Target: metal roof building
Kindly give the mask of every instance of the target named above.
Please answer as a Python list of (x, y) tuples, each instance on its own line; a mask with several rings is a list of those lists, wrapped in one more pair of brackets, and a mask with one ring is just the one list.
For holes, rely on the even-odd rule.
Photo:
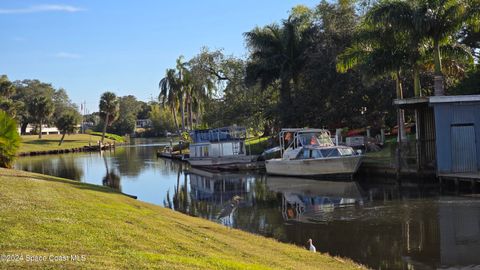
[[(466, 95), (462, 96), (437, 96), (395, 100), (394, 104), (403, 109), (414, 109), (417, 123), (417, 136), (419, 165), (424, 166), (428, 165), (430, 161), (435, 161), (434, 166), (437, 176), (459, 178), (480, 179), (480, 95)], [(434, 142), (435, 149), (429, 149), (428, 142), (430, 141)]]

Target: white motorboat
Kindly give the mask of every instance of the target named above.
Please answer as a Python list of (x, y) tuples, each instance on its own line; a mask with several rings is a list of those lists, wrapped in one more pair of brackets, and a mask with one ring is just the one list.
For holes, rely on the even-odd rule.
[(335, 145), (332, 140), (329, 131), (324, 129), (313, 129), (305, 128), (303, 129), (282, 129), (279, 135), (281, 154), (281, 158), (266, 160), (265, 164), (267, 173), (273, 175), (298, 176), (303, 177), (326, 176), (335, 176), (352, 177), (357, 171), (361, 163), (362, 156), (356, 152), (353, 148), (346, 146)]

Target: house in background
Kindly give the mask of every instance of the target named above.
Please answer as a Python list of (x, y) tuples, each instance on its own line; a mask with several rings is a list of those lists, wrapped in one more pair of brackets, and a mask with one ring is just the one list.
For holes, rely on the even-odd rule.
[[(57, 127), (53, 126), (54, 127), (51, 127), (47, 125), (42, 125), (42, 134), (45, 135), (56, 134), (60, 134), (60, 132)], [(30, 135), (34, 134), (35, 131), (38, 131), (34, 125), (32, 125), (28, 124), (26, 130), (26, 134), (30, 134)], [(21, 131), (21, 129), (19, 126), (18, 128), (18, 132), (20, 135)]]
[(136, 128), (148, 128), (152, 127), (152, 121), (149, 119), (137, 119), (136, 122)]

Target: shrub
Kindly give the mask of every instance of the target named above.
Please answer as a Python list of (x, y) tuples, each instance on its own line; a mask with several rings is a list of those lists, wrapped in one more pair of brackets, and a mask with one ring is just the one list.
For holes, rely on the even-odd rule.
[(0, 110), (0, 167), (11, 168), (16, 157), (17, 151), (20, 145), (21, 139), (20, 135), (18, 134), (17, 127), (15, 120), (8, 116), (6, 112)]

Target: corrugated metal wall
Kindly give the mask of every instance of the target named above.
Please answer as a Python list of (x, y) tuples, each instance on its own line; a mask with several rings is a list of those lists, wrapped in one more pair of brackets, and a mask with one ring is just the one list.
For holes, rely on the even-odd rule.
[(452, 158), (452, 172), (468, 172), (477, 171), (477, 159), (475, 137), (475, 130), (473, 124), (469, 124), (465, 125), (451, 125), (451, 136)]
[[(480, 103), (442, 103), (434, 105), (436, 132), (437, 168), (437, 172), (445, 173), (468, 170), (475, 171), (480, 169), (480, 153)], [(471, 128), (459, 128), (469, 126)], [(472, 151), (467, 153), (467, 150)]]

